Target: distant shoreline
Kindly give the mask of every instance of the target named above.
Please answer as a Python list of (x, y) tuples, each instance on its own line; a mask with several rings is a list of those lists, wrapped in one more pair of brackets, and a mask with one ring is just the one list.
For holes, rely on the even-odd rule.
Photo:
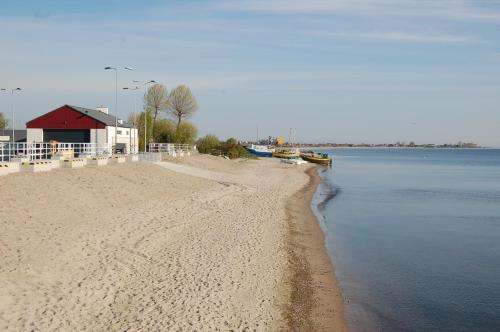
[(465, 148), (457, 147), (422, 147), (424, 146), (418, 147), (400, 147), (378, 146), (302, 146), (298, 147), (300, 150), (313, 149), (317, 150), (324, 149), (397, 149), (414, 150), (418, 149), (435, 150), (491, 150), (498, 149), (500, 148), (488, 147)]

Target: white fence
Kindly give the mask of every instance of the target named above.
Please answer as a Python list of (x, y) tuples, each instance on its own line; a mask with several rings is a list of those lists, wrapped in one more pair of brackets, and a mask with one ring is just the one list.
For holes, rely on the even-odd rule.
[(189, 144), (183, 144), (163, 143), (150, 143), (148, 147), (149, 148), (149, 152), (162, 152), (172, 154), (175, 152), (185, 152), (189, 151), (190, 147)]
[(0, 161), (9, 161), (13, 158), (26, 158), (30, 160), (62, 158), (71, 158), (89, 155), (90, 156), (110, 156), (112, 153), (112, 149), (111, 144), (85, 143), (22, 143), (0, 142)]

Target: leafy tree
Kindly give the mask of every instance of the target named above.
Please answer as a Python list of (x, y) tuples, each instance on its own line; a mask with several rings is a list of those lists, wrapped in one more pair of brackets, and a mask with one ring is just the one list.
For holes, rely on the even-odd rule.
[(164, 111), (168, 109), (169, 105), (168, 93), (166, 87), (160, 84), (154, 84), (148, 89), (144, 96), (144, 109), (152, 113), (153, 121), (152, 128), (155, 128), (157, 118), (160, 112)]
[[(142, 112), (139, 116), (137, 126), (138, 124), (139, 145), (139, 149), (140, 151), (144, 151), (144, 126), (145, 112)], [(152, 138), (153, 130), (152, 125), (153, 119), (151, 113), (152, 112), (146, 112), (147, 116), (146, 117), (147, 131), (146, 135), (147, 143), (150, 143)]]
[(174, 142), (176, 134), (176, 131), (174, 123), (170, 120), (166, 119), (159, 119), (155, 125), (153, 135), (155, 142), (164, 143), (169, 143)]
[(198, 131), (196, 127), (191, 123), (187, 122), (183, 122), (178, 125), (175, 132), (175, 138), (174, 142), (176, 143), (183, 144), (188, 144), (192, 145), (195, 141), (197, 136)]
[(4, 129), (7, 128), (8, 124), (8, 120), (5, 117), (3, 113), (0, 113), (0, 129)]
[(204, 137), (200, 138), (197, 142), (197, 148), (200, 153), (202, 153), (207, 154), (220, 152), (220, 141), (215, 135), (209, 134)]
[(198, 107), (196, 99), (192, 93), (189, 87), (184, 85), (180, 85), (171, 91), (169, 98), (169, 110), (171, 114), (177, 121), (177, 125), (179, 126), (182, 120), (190, 117), (197, 111)]

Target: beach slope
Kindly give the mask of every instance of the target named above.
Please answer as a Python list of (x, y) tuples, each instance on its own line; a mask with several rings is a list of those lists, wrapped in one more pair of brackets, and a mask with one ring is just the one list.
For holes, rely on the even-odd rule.
[[(209, 156), (195, 156), (179, 162), (142, 163), (110, 165), (103, 168), (63, 169), (37, 174), (20, 173), (1, 178), (0, 232), (0, 330), (199, 330), (255, 330), (259, 331), (302, 330), (289, 318), (296, 283), (291, 245), (297, 240), (291, 237), (290, 201), (295, 194), (310, 183), (304, 168), (286, 166), (274, 160), (231, 161)], [(311, 319), (316, 320), (313, 310), (300, 313)], [(313, 287), (313, 296), (306, 299), (314, 301), (320, 292)]]

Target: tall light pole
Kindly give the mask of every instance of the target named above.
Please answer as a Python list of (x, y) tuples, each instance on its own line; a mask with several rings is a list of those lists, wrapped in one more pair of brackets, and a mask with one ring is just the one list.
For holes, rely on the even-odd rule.
[[(114, 70), (115, 72), (115, 139), (114, 141), (115, 147), (114, 149), (116, 154), (117, 139), (118, 111), (118, 68), (116, 67), (112, 67), (108, 66), (103, 69), (108, 70)], [(125, 67), (123, 69), (132, 71), (134, 69), (130, 67)]]
[[(134, 126), (137, 124), (135, 123), (137, 119), (136, 114), (136, 103), (137, 95), (135, 91), (133, 96), (134, 102), (133, 114), (134, 120)], [(126, 87), (124, 87), (123, 90), (136, 91), (140, 88), (137, 86), (136, 86), (132, 88)], [(129, 135), (130, 141), (130, 147), (132, 147), (132, 130), (130, 130), (130, 137)], [(131, 129), (133, 129), (132, 127)]]
[(20, 91), (23, 89), (19, 88), (13, 88), (15, 89), (11, 89), (12, 101), (11, 112), (12, 110), (12, 143), (15, 143), (15, 125), (14, 108), (14, 92), (16, 91)]
[[(147, 141), (147, 105), (146, 108), (144, 110), (144, 153), (146, 153)], [(147, 85), (156, 83), (156, 81), (155, 80), (151, 80), (149, 81), (144, 83), (145, 91), (145, 95), (147, 92)]]

